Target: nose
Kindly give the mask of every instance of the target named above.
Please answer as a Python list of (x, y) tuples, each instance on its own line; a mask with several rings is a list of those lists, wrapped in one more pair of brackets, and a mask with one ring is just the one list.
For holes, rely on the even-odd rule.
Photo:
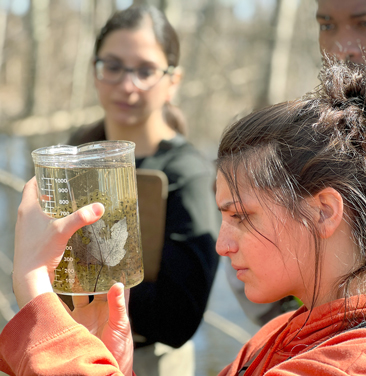
[(357, 40), (357, 36), (351, 35), (354, 33), (348, 32), (339, 33), (339, 38), (336, 38), (333, 44), (331, 53), (335, 55), (339, 60), (344, 61), (353, 61), (358, 62), (362, 57), (362, 48)]
[(221, 256), (229, 256), (229, 254), (237, 252), (237, 247), (232, 232), (230, 229), (228, 225), (227, 225), (223, 222), (220, 228), (220, 231), (217, 239), (216, 246), (216, 252)]
[(131, 93), (137, 90), (137, 88), (133, 82), (132, 73), (130, 72), (125, 72), (123, 76), (121, 81), (118, 83), (118, 87), (129, 93)]
[(344, 61), (358, 61), (362, 57), (362, 53), (360, 47), (357, 46), (353, 43), (349, 42), (346, 46), (341, 46), (343, 47), (339, 52), (335, 54), (339, 60)]

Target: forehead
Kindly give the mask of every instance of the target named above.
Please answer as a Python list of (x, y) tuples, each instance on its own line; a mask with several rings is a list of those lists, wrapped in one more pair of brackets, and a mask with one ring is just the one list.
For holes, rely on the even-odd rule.
[(166, 64), (166, 58), (163, 49), (157, 41), (154, 33), (151, 27), (146, 26), (135, 30), (122, 29), (111, 32), (105, 39), (98, 54), (103, 57), (109, 54), (119, 58), (124, 61), (127, 60), (146, 60), (155, 62), (161, 64)]
[(331, 17), (335, 15), (339, 15), (345, 17), (351, 17), (358, 14), (366, 12), (366, 0), (318, 0), (318, 14), (329, 16)]
[[(216, 186), (216, 200), (219, 207), (226, 207), (228, 203), (232, 203), (238, 199), (233, 197), (228, 183), (221, 171), (218, 171), (217, 175)], [(240, 199), (244, 205), (250, 205), (259, 204), (257, 197), (258, 193), (253, 191), (252, 187), (239, 177), (238, 179), (239, 181)]]

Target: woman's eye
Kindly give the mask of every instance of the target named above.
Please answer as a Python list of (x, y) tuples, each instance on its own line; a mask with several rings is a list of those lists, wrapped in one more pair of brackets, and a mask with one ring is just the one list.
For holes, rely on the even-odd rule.
[(320, 31), (330, 31), (334, 29), (335, 29), (335, 25), (333, 24), (320, 24)]
[(239, 220), (239, 223), (243, 222), (246, 218), (247, 217), (242, 214), (237, 213), (230, 216), (233, 218)]
[(120, 72), (121, 70), (121, 66), (117, 64), (107, 64), (105, 65), (105, 69), (106, 69), (111, 72)]
[(141, 68), (137, 71), (139, 78), (147, 78), (154, 75), (155, 73), (155, 69), (153, 68)]

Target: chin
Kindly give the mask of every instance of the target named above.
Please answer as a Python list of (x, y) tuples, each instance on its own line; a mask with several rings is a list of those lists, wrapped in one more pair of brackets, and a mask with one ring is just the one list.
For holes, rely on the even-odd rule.
[(276, 296), (273, 295), (269, 293), (265, 293), (245, 288), (245, 294), (248, 300), (249, 300), (254, 303), (259, 304), (263, 304), (272, 303), (276, 301), (281, 299), (282, 297), (276, 295)]
[(122, 127), (131, 127), (135, 126), (140, 123), (136, 117), (126, 116), (117, 116), (114, 118), (116, 123), (120, 125)]

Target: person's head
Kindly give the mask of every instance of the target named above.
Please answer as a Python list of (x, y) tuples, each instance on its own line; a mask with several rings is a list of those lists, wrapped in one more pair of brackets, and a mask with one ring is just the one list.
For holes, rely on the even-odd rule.
[(162, 113), (165, 120), (171, 127), (180, 133), (184, 132), (184, 121), (180, 114), (174, 115), (171, 108), (170, 101), (180, 80), (179, 63), (180, 50), (178, 36), (164, 14), (154, 6), (132, 6), (116, 13), (109, 19), (98, 35), (95, 43), (94, 52), (95, 83), (100, 101), (105, 110), (107, 119), (111, 119), (114, 123), (125, 125), (136, 125), (145, 123), (151, 115)]
[(317, 0), (318, 6), (316, 17), (320, 27), (319, 32), (319, 41), (321, 52), (328, 54), (334, 54), (339, 60), (347, 60), (358, 63), (366, 63), (364, 58), (366, 45), (366, 0)]
[(221, 255), (230, 257), (233, 267), (238, 270), (237, 277), (245, 283), (245, 291), (250, 300), (260, 303), (275, 301), (288, 295), (298, 296), (309, 308), (338, 297), (345, 297), (363, 290), (362, 281), (366, 267), (366, 66), (326, 60), (326, 64), (320, 75), (321, 83), (319, 88), (301, 99), (272, 106), (251, 114), (239, 120), (224, 131), (218, 150), (217, 203), (222, 213), (222, 223), (217, 243), (217, 252)]

